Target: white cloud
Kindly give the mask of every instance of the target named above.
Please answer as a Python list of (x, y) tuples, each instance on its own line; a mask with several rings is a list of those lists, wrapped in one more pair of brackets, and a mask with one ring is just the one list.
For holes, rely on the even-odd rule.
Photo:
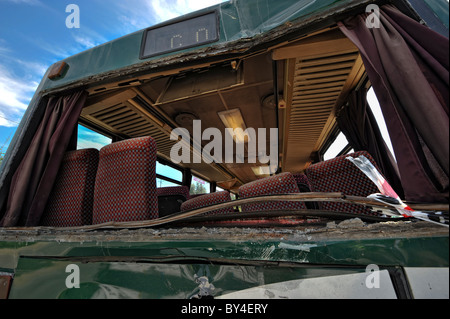
[(51, 62), (50, 64), (69, 57), (73, 55), (81, 52), (106, 42), (106, 39), (103, 38), (96, 40), (89, 36), (79, 33), (81, 34), (71, 34), (74, 41), (63, 43), (52, 43), (46, 40), (42, 39), (38, 39), (26, 38), (30, 43), (38, 48), (47, 52), (50, 54), (47, 58)]
[(224, 2), (226, 0), (143, 0), (133, 0), (135, 1), (119, 2), (115, 2), (117, 9), (119, 19), (122, 23), (122, 29), (127, 33), (146, 28), (156, 24), (162, 22), (208, 7)]
[(8, 118), (4, 113), (0, 111), (0, 126), (7, 127), (14, 127), (18, 126), (19, 122), (15, 120), (13, 121), (9, 119)]
[(72, 35), (76, 42), (83, 46), (85, 50), (106, 42), (108, 39), (98, 32), (91, 27), (87, 26), (87, 23), (82, 23), (80, 28), (78, 29), (72, 29)]
[(5, 73), (5, 70), (9, 68), (6, 66), (9, 66), (11, 70), (13, 66), (16, 70), (20, 69), (23, 73), (28, 75), (33, 74), (42, 77), (45, 73), (47, 66), (41, 63), (30, 61), (25, 61), (21, 59), (15, 57), (14, 52), (9, 48), (6, 41), (0, 38), (0, 60), (2, 63), (1, 67), (3, 68), (2, 73)]
[(97, 42), (90, 37), (82, 35), (73, 35), (74, 40), (84, 48), (82, 49), (89, 49), (98, 45), (102, 43), (103, 42)]
[(9, 47), (7, 41), (0, 39), (0, 126), (7, 127), (17, 127), (39, 83), (38, 83), (47, 70), (47, 65), (35, 61), (25, 60), (16, 57), (13, 50)]
[(11, 62), (16, 66), (17, 71), (21, 70), (21, 73), (26, 74), (25, 78), (23, 80), (27, 82), (30, 82), (30, 78), (33, 78), (38, 81), (43, 77), (49, 66), (42, 63), (30, 61), (26, 61), (19, 59), (15, 58), (11, 58)]
[(78, 138), (77, 149), (79, 149), (94, 148), (99, 150), (104, 146), (109, 144), (112, 142), (111, 139), (98, 133), (89, 130), (81, 126), (79, 126)]
[(19, 78), (12, 74), (2, 65), (0, 65), (0, 126), (12, 127), (17, 126), (33, 95), (38, 85), (38, 82), (28, 79)]
[(155, 13), (159, 20), (159, 22), (165, 21), (179, 16), (192, 12), (224, 2), (223, 0), (209, 0), (205, 1), (191, 0), (168, 0), (170, 1), (162, 0), (152, 0), (146, 2), (149, 2), (151, 7)]

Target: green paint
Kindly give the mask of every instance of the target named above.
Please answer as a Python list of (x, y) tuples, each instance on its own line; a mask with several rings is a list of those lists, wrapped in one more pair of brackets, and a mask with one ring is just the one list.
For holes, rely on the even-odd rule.
[(139, 59), (140, 48), (143, 36), (144, 29), (98, 46), (63, 60), (70, 66), (64, 77), (53, 81), (43, 78), (45, 82), (42, 89), (47, 90), (62, 86), (96, 75), (102, 74), (136, 65), (144, 65), (165, 57), (193, 51), (206, 47), (220, 47), (225, 43), (255, 37), (284, 24), (330, 8), (335, 4), (344, 5), (351, 2), (350, 0), (322, 0), (318, 1), (294, 0), (241, 0), (228, 2), (193, 13), (205, 12), (214, 9), (218, 12), (220, 20), (220, 40), (214, 43), (157, 56), (143, 60)]
[[(16, 253), (18, 257), (10, 298), (103, 298), (107, 297), (134, 298), (189, 298), (198, 293), (198, 284), (194, 281), (195, 275), (206, 276), (216, 288), (215, 294), (218, 295), (271, 283), (315, 277), (346, 274), (365, 271), (366, 265), (422, 267), (448, 267), (448, 237), (428, 237), (430, 238), (353, 240), (345, 241), (306, 243), (278, 241), (244, 242), (212, 241), (160, 241), (141, 243), (110, 242), (106, 243), (73, 243), (39, 242), (32, 246), (18, 245)], [(70, 273), (65, 271), (68, 264), (77, 264), (80, 270), (80, 289), (67, 288), (65, 282)], [(235, 265), (239, 260), (276, 261), (294, 262), (281, 267), (276, 264)], [(209, 258), (214, 259), (220, 258), (232, 261), (232, 264), (208, 261)], [(0, 248), (0, 256), (8, 249), (3, 242)], [(106, 261), (100, 259), (105, 256), (113, 259)], [(134, 257), (133, 261), (127, 260), (126, 257)], [(76, 258), (90, 256), (81, 260)]]

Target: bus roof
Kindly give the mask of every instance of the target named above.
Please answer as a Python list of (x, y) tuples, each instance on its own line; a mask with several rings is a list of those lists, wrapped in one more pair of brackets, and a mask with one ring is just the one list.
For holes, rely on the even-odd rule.
[(350, 9), (363, 6), (372, 1), (332, 0), (300, 0), (245, 0), (247, 1), (237, 0), (227, 2), (176, 18), (151, 27), (151, 29), (174, 24), (211, 12), (217, 15), (219, 32), (217, 41), (168, 53), (164, 53), (145, 58), (141, 57), (141, 46), (147, 29), (141, 30), (90, 49), (62, 60), (67, 64), (67, 70), (62, 77), (51, 80), (47, 78), (53, 67), (59, 67), (58, 63), (49, 68), (38, 90), (47, 91), (73, 84), (83, 84), (91, 78), (95, 78), (96, 82), (102, 78), (109, 78), (113, 72), (124, 76), (131, 67), (136, 74), (136, 67), (146, 71), (163, 67), (168, 67), (176, 63), (187, 63), (192, 60), (196, 61), (210, 59), (221, 58), (225, 55), (241, 53), (252, 48), (264, 34), (264, 41), (268, 40), (267, 33), (273, 33), (274, 37), (278, 37), (284, 33), (296, 30), (295, 24), (303, 26), (325, 20), (329, 17)]

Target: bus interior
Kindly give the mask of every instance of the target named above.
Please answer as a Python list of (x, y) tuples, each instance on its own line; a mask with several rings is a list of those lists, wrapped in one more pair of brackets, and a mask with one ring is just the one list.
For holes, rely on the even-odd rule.
[[(376, 209), (395, 210), (393, 206), (367, 199), (367, 195), (380, 192), (375, 185), (345, 157), (367, 155), (375, 167), (382, 166), (382, 173), (401, 199), (405, 200), (396, 159), (402, 153), (391, 154), (389, 148), (380, 146), (379, 151), (389, 161), (390, 170), (376, 162), (379, 158), (360, 145), (354, 145), (354, 135), (348, 142), (348, 124), (344, 133), (338, 119), (347, 116), (347, 124), (355, 122), (356, 134), (363, 138), (366, 133), (356, 130), (366, 126), (367, 117), (351, 115), (351, 104), (362, 96), (365, 113), (370, 113), (366, 94), (372, 86), (361, 51), (343, 30), (341, 19), (363, 12), (368, 3), (330, 9), (327, 15), (323, 13), (285, 23), (268, 32), (215, 45), (219, 36), (199, 49), (165, 51), (151, 55), (147, 50), (145, 39), (156, 26), (144, 31), (141, 47), (128, 49), (140, 53), (140, 64), (100, 74), (94, 74), (74, 82), (69, 82), (72, 72), (81, 72), (92, 54), (88, 51), (50, 67), (44, 82), (48, 86), (36, 96), (60, 96), (81, 88), (88, 94), (77, 121), (79, 131), (88, 131), (93, 141), (98, 136), (113, 144), (150, 137), (155, 159), (140, 166), (151, 170), (151, 189), (142, 191), (151, 194), (153, 204), (146, 204), (142, 216), (101, 217), (101, 222), (123, 222), (161, 218), (218, 204), (220, 209), (230, 209), (234, 213), (246, 212), (244, 198), (266, 196), (276, 201), (275, 210), (284, 210), (283, 202), (275, 196), (281, 194), (301, 194), (290, 209), (303, 210), (301, 218), (311, 215), (314, 222), (319, 211), (339, 211), (344, 214), (355, 212), (347, 206), (329, 206), (321, 202), (351, 201), (351, 195), (363, 207), (361, 216), (381, 217), (386, 215)], [(440, 190), (441, 201), (409, 201), (416, 209), (448, 210), (448, 180), (445, 176), (446, 167), (434, 185)], [(124, 177), (132, 164), (119, 168), (118, 160), (109, 164), (109, 170), (125, 175), (110, 177), (107, 188), (119, 193), (131, 186), (132, 181)], [(162, 24), (161, 29), (209, 16), (216, 20), (223, 9), (210, 9)], [(234, 135), (231, 149), (238, 153), (238, 143), (243, 151), (230, 161), (223, 159), (231, 147), (227, 142), (227, 129), (242, 129), (247, 136)], [(19, 149), (20, 142), (25, 145), (30, 134), (22, 130), (8, 157), (19, 157), (25, 152)], [(214, 135), (207, 136), (197, 133), (212, 127), (221, 133), (212, 153), (210, 144)], [(7, 197), (7, 187), (12, 178), (13, 169), (5, 170), (2, 200)], [(180, 149), (189, 151), (188, 160), (174, 163), (173, 157)], [(78, 147), (72, 143), (77, 136), (75, 127), (70, 146), (79, 151), (87, 147), (78, 134)], [(404, 12), (417, 19), (417, 13), (401, 1), (397, 1)], [(341, 175), (337, 162), (341, 161), (355, 171)], [(24, 120), (24, 125), (32, 126), (30, 118), (42, 116), (43, 111), (29, 111), (37, 113)], [(32, 222), (26, 222), (26, 217), (21, 217), (22, 225), (37, 226), (40, 216)], [(181, 128), (188, 135), (187, 139), (172, 134)], [(99, 67), (108, 62), (106, 54), (97, 61)], [(269, 150), (277, 161), (266, 161)], [(90, 175), (100, 175), (100, 163)], [(18, 166), (11, 161), (2, 164), (8, 168)], [(331, 155), (325, 153), (337, 145), (337, 150)], [(204, 27), (197, 37), (209, 34)], [(92, 215), (91, 209), (93, 198), (88, 205), (88, 215)], [(248, 127), (259, 133), (249, 136)], [(231, 200), (241, 200), (235, 205), (225, 203)], [(66, 85), (58, 86), (65, 78), (69, 81)], [(171, 38), (171, 46), (181, 36)], [(58, 184), (49, 186), (57, 193)], [(359, 179), (371, 186), (361, 186)], [(95, 179), (91, 182), (98, 192)], [(114, 48), (114, 40), (107, 48)], [(274, 141), (272, 134), (275, 130), (277, 134)], [(17, 218), (14, 225), (21, 226)], [(107, 143), (96, 148), (108, 147)], [(205, 147), (210, 152), (205, 156)]]

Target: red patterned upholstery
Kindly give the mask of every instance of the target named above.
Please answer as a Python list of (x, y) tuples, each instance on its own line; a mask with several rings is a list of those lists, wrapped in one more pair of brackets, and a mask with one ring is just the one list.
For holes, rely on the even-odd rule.
[[(296, 182), (299, 187), (299, 188), (301, 192), (303, 187), (305, 192), (308, 188), (310, 191), (311, 187), (309, 181), (306, 175), (302, 173), (292, 173), (293, 176), (296, 181)], [(302, 188), (300, 188), (301, 186)]]
[[(298, 193), (300, 192), (296, 182), (292, 174), (288, 172), (268, 177), (251, 182), (241, 186), (239, 189), (240, 198), (246, 198), (267, 195)], [(289, 202), (264, 202), (252, 204), (242, 205), (242, 212), (248, 212), (266, 210), (289, 210), (306, 209), (304, 202)]]
[[(347, 195), (361, 196), (365, 197), (371, 194), (379, 192), (374, 183), (350, 161), (345, 158), (349, 156), (356, 157), (363, 155), (369, 159), (376, 168), (377, 166), (370, 154), (364, 151), (340, 156), (333, 159), (321, 162), (310, 166), (306, 171), (309, 180), (313, 191), (318, 192), (341, 192)], [(322, 208), (328, 210), (348, 212), (370, 215), (378, 215), (363, 206), (344, 203), (322, 202)]]
[[(218, 192), (207, 194), (193, 198), (185, 202), (181, 206), (181, 211), (187, 211), (203, 207), (212, 205), (226, 202), (231, 201), (231, 197), (229, 191), (221, 191)], [(233, 213), (234, 209), (232, 207), (226, 208), (215, 210), (202, 215), (212, 215)]]
[(166, 216), (180, 211), (181, 204), (190, 198), (189, 187), (185, 186), (172, 186), (168, 187), (157, 188), (157, 189), (159, 216), (160, 217)]
[(169, 187), (165, 187), (157, 188), (157, 196), (165, 196), (176, 195), (180, 195), (184, 196), (185, 200), (186, 200), (190, 199), (189, 188), (190, 187), (184, 186), (173, 186)]
[(156, 142), (150, 137), (141, 137), (111, 144), (104, 147), (100, 150), (99, 161), (94, 194), (93, 224), (97, 224), (112, 221), (120, 222), (145, 220), (158, 218), (158, 205), (156, 191), (156, 174), (155, 170), (156, 162)]
[(94, 188), (99, 156), (97, 149), (84, 149), (82, 150), (67, 152), (64, 156), (52, 192), (41, 220), (40, 224), (44, 226), (61, 227), (72, 227), (92, 224), (92, 215), (94, 192)]
[(193, 198), (205, 195), (208, 193), (203, 193), (201, 194), (190, 194), (190, 198)]

